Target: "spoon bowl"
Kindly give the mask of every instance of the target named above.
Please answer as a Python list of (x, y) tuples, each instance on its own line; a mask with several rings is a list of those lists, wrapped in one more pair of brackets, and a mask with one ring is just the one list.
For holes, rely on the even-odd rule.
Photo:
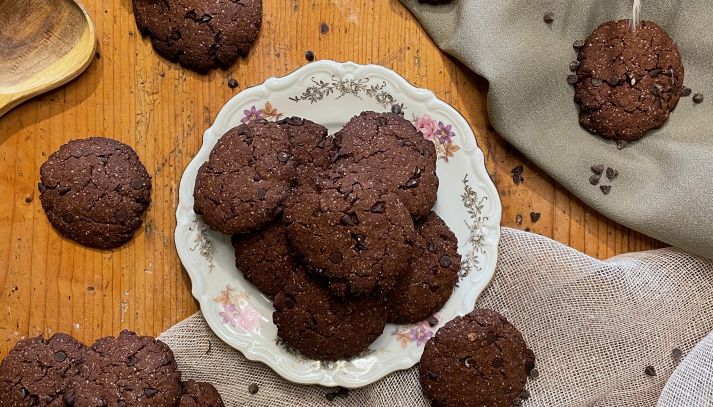
[(24, 101), (65, 84), (78, 76), (89, 66), (96, 51), (96, 36), (93, 22), (82, 5), (74, 0), (0, 0), (0, 9), (3, 13), (3, 22), (0, 26), (0, 117)]

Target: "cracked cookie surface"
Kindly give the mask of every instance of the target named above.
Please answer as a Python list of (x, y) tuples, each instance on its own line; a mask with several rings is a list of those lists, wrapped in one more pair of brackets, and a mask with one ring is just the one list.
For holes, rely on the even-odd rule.
[(233, 128), (222, 136), (211, 152), (209, 160), (200, 167), (196, 180), (194, 195), (194, 210), (196, 214), (202, 215), (206, 223), (212, 228), (225, 234), (247, 233), (269, 223), (283, 210), (282, 206), (294, 181), (295, 162), (291, 154), (291, 147), (284, 129), (275, 123), (264, 121), (256, 121)]
[(172, 61), (178, 61), (181, 65), (201, 73), (205, 73), (216, 67), (228, 68), (237, 60), (238, 56), (246, 57), (253, 43), (256, 39), (262, 22), (262, 0), (133, 0), (133, 8), (137, 26), (142, 35), (150, 37), (154, 48), (158, 53)]
[(354, 298), (344, 301), (333, 297), (315, 280), (301, 268), (294, 272), (288, 282), (275, 298), (273, 320), (278, 330), (278, 336), (285, 343), (311, 358), (322, 360), (336, 360), (354, 357), (365, 351), (372, 342), (382, 334), (386, 323), (387, 312), (384, 300), (364, 297)]
[(192, 379), (182, 383), (182, 391), (180, 401), (177, 407), (223, 407), (224, 405), (222, 398), (218, 392), (212, 384), (204, 382), (198, 382)]
[(317, 180), (321, 173), (328, 169), (331, 164), (331, 160), (335, 152), (334, 138), (328, 135), (328, 131), (324, 126), (299, 117), (288, 117), (276, 123), (285, 130), (291, 145), (296, 167), (296, 181), (299, 186), (300, 191), (315, 190), (317, 184)]
[(528, 350), (520, 332), (501, 315), (493, 310), (477, 309), (467, 315), (455, 318), (439, 330), (435, 336), (428, 341), (424, 349), (419, 368), (420, 381), (425, 395), (436, 405), (446, 407), (476, 406), (509, 407), (520, 394), (526, 384), (527, 376), (534, 363), (533, 354)]
[(458, 244), (455, 236), (445, 223), (435, 212), (431, 212), (422, 223), (416, 226), (416, 242), (414, 246), (414, 254), (409, 263), (409, 269), (398, 279), (389, 301), (389, 322), (402, 324), (419, 322), (428, 318), (448, 301), (458, 280), (461, 263), (461, 257), (458, 253)]
[(394, 288), (397, 278), (404, 272), (412, 253), (415, 234), (413, 222), (407, 210), (395, 194), (364, 188), (357, 184), (345, 195), (335, 189), (327, 189), (319, 193), (308, 193), (300, 196), (286, 208), (284, 216), (291, 245), (309, 266), (310, 272), (325, 277), (328, 281), (329, 292), (340, 297), (372, 294), (377, 295), (387, 294)]
[(407, 208), (412, 217), (419, 218), (426, 217), (435, 204), (439, 181), (436, 175), (436, 152), (433, 143), (425, 138), (410, 122), (394, 113), (363, 112), (349, 121), (335, 136), (336, 155), (333, 163), (326, 175), (326, 182), (335, 185), (344, 192), (355, 184), (359, 184), (395, 193)]
[(150, 202), (152, 184), (150, 176), (132, 148), (113, 139), (94, 137), (71, 141), (63, 145), (41, 166), (39, 187), (41, 203), (51, 224), (63, 235), (83, 245), (103, 249), (109, 249), (119, 247), (130, 240), (143, 221), (143, 214)]
[(576, 71), (575, 100), (580, 106), (580, 123), (585, 129), (604, 138), (631, 141), (641, 138), (648, 131), (662, 126), (678, 103), (684, 80), (684, 68), (677, 45), (662, 28), (650, 21), (643, 21), (635, 32), (631, 30), (629, 20), (604, 23), (593, 31), (579, 52), (579, 65)]

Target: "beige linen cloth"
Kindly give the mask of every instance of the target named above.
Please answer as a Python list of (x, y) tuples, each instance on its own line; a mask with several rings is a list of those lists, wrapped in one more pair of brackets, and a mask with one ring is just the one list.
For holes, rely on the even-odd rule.
[[(539, 378), (530, 380), (527, 387), (532, 394), (524, 406), (637, 406), (682, 407), (713, 406), (713, 334), (703, 339), (713, 328), (713, 262), (673, 249), (669, 249), (618, 256), (607, 261), (599, 261), (541, 236), (505, 228), (499, 249), (499, 261), (494, 278), (477, 302), (477, 306), (498, 310), (519, 328), (536, 355)], [(285, 381), (263, 364), (246, 360), (241, 353), (227, 346), (211, 332), (201, 315), (196, 314), (162, 334), (160, 338), (172, 347), (185, 377), (211, 381), (217, 386), (228, 406), (383, 406), (429, 406), (422, 395), (415, 368), (395, 373), (372, 385), (349, 392), (347, 397), (328, 402), (324, 395), (332, 390), (317, 386), (301, 386)], [(681, 348), (684, 359), (680, 362), (671, 355), (674, 348)], [(656, 377), (643, 374), (648, 365), (655, 367)], [(258, 394), (248, 394), (248, 385), (258, 383)]]

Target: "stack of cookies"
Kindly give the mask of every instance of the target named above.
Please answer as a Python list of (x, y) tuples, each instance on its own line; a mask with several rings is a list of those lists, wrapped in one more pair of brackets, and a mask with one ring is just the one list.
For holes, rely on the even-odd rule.
[(197, 175), (194, 209), (212, 229), (232, 236), (238, 268), (249, 281), (274, 302), (275, 310), (273, 317), (281, 341), (313, 359), (336, 360), (358, 356), (382, 333), (386, 323), (414, 323), (427, 319), (445, 304), (458, 280), (460, 262), (455, 235), (433, 211), (438, 186), (435, 146), (399, 114), (365, 112), (353, 118), (332, 138), (324, 126), (294, 116), (277, 122), (253, 121), (228, 131), (218, 142)]

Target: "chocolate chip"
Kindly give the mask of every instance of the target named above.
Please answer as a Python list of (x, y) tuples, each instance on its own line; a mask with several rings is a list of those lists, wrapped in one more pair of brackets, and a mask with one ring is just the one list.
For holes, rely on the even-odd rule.
[(158, 390), (157, 389), (149, 388), (144, 388), (143, 391), (145, 395), (147, 398), (151, 398), (157, 394), (158, 394)]
[(30, 203), (33, 201), (33, 196), (31, 195), (29, 195), (25, 197), (24, 201), (29, 204)]
[[(69, 395), (65, 394), (63, 397), (63, 400), (65, 404), (65, 406), (70, 406), (68, 407), (74, 406), (74, 404), (75, 402), (73, 397)], [(123, 405), (119, 404), (118, 403), (118, 407), (125, 407), (125, 402)], [(121, 403), (122, 401), (118, 402)]]
[(59, 186), (57, 189), (57, 190), (60, 195), (64, 195), (68, 193), (71, 189), (70, 187), (66, 186)]
[(429, 379), (434, 380), (438, 378), (439, 376), (438, 374), (430, 370), (427, 370), (427, 376)]
[(387, 118), (383, 117), (384, 116), (379, 116), (378, 118), (378, 122), (379, 126), (385, 126), (389, 123), (388, 122)]
[(655, 78), (659, 76), (662, 72), (663, 71), (659, 68), (652, 69), (654, 70), (649, 71), (649, 75), (653, 78)]
[(317, 148), (322, 149), (326, 148), (325, 147), (325, 140), (323, 139), (317, 144)]
[(73, 215), (69, 213), (65, 213), (62, 217), (62, 218), (65, 223), (71, 223), (75, 220), (74, 219)]
[(611, 186), (609, 185), (601, 185), (600, 188), (602, 192), (604, 195), (608, 195), (611, 191)]
[(138, 358), (133, 355), (132, 355), (128, 357), (126, 363), (127, 366), (131, 367), (135, 366), (138, 362)]
[(603, 82), (601, 79), (596, 78), (592, 78), (590, 82), (591, 82), (592, 86), (597, 87), (598, 87), (602, 86)]
[(469, 357), (465, 359), (464, 364), (466, 368), (470, 368), (474, 366), (475, 365), (475, 361), (470, 357)]
[(661, 95), (663, 88), (660, 84), (654, 84), (651, 88), (650, 90), (653, 95), (657, 96)]
[(57, 351), (59, 352), (55, 352), (53, 356), (54, 360), (58, 362), (63, 362), (67, 357), (66, 353), (65, 353), (61, 351)]
[[(618, 151), (619, 150), (622, 150), (628, 146), (629, 142), (625, 140), (617, 140), (616, 142)], [(659, 102), (661, 101), (657, 99), (658, 103)]]
[(400, 147), (404, 147), (406, 145), (406, 141), (402, 139), (399, 139), (397, 142), (397, 143)]
[(412, 178), (405, 184), (405, 188), (409, 189), (417, 187), (419, 184), (419, 179), (417, 178)]
[(265, 199), (267, 191), (263, 189), (257, 189), (256, 192), (256, 197), (261, 200)]
[(543, 17), (543, 21), (547, 24), (552, 24), (554, 21), (554, 14), (551, 12), (547, 12)]
[(47, 189), (45, 185), (44, 184), (40, 182), (39, 184), (38, 182), (38, 189), (41, 194), (45, 193), (46, 189)]
[(358, 250), (365, 250), (367, 249), (366, 244), (366, 238), (364, 235), (360, 234), (355, 234), (351, 237), (356, 241)]
[(27, 397), (31, 393), (24, 387), (20, 389), (20, 394), (23, 399)]
[(295, 126), (300, 126), (304, 125), (304, 121), (302, 118), (298, 117), (294, 116), (296, 117), (291, 117), (287, 119), (287, 121), (290, 125)]
[(683, 351), (679, 348), (674, 348), (672, 351), (672, 357), (677, 360), (680, 360), (683, 356)]
[(513, 183), (516, 185), (518, 185), (525, 181), (524, 180), (523, 176), (519, 173), (516, 173), (512, 174)]
[(504, 362), (503, 358), (497, 357), (492, 360), (491, 365), (494, 368), (498, 369), (502, 367), (503, 367)]
[(397, 114), (397, 115), (402, 113), (402, 109), (401, 105), (395, 104), (393, 106), (392, 104), (391, 111), (392, 113)]
[(532, 379), (536, 379), (539, 377), (539, 373), (538, 369), (537, 369), (533, 367), (530, 371), (529, 374), (529, 375)]
[(601, 175), (596, 174), (592, 174), (594, 175), (590, 176), (589, 181), (591, 185), (598, 185), (601, 179)]
[(662, 107), (662, 103), (660, 99), (656, 99), (654, 103), (654, 105), (656, 109), (660, 109)]
[(201, 17), (201, 22), (206, 22), (206, 23), (211, 21), (213, 16), (206, 14)]
[(535, 212), (531, 212), (530, 214), (530, 218), (533, 224), (534, 223), (535, 223), (540, 219), (541, 215), (540, 213)]
[(82, 151), (76, 150), (72, 152), (71, 155), (76, 158), (81, 158), (83, 155)]
[(108, 157), (104, 156), (100, 156), (99, 158), (102, 163), (104, 164), (108, 163)]
[(311, 62), (315, 60), (315, 55), (313, 51), (309, 50), (307, 51), (306, 51), (304, 55), (306, 60), (309, 62)]
[(644, 373), (648, 376), (652, 377), (657, 376), (657, 375), (656, 371), (654, 367), (649, 365), (649, 366), (646, 367)]
[(385, 209), (385, 204), (382, 202), (377, 202), (371, 209), (370, 211), (373, 213), (384, 213)]
[(253, 383), (248, 386), (248, 392), (251, 394), (256, 394), (259, 390), (259, 386), (255, 383)]
[(691, 95), (692, 91), (690, 88), (684, 86), (681, 90), (680, 92), (680, 96), (685, 97), (687, 97)]
[(422, 169), (420, 167), (416, 167), (414, 171), (413, 176), (415, 178), (419, 178), (422, 174)]
[(697, 104), (701, 103), (704, 101), (704, 97), (702, 93), (695, 93), (693, 96), (693, 102)]
[(452, 261), (451, 259), (448, 255), (444, 255), (439, 258), (439, 263), (442, 267), (446, 268), (450, 266), (452, 263)]
[(338, 264), (342, 262), (343, 261), (343, 257), (342, 253), (335, 251), (330, 254), (329, 258), (332, 263)]
[(253, 181), (258, 182), (262, 180), (259, 174), (257, 173), (255, 173), (253, 177)]
[(115, 215), (115, 217), (118, 222), (124, 222), (128, 219), (128, 215), (124, 212), (122, 210)]
[(607, 83), (611, 86), (618, 86), (620, 82), (620, 78), (615, 76), (607, 80)]
[(610, 167), (606, 169), (606, 175), (609, 180), (614, 180), (618, 175), (618, 171)]
[(324, 22), (323, 21), (320, 25), (320, 33), (322, 34), (326, 34), (329, 32), (330, 28), (328, 24)]
[(511, 170), (511, 174), (523, 174), (524, 170), (524, 169), (523, 165), (518, 165)]
[(585, 41), (580, 39), (581, 40), (577, 40), (573, 43), (573, 47), (578, 50), (584, 47), (585, 43)]
[(571, 61), (569, 65), (569, 70), (573, 72), (577, 70), (579, 68), (580, 64), (580, 62), (578, 61)]
[(426, 247), (428, 252), (433, 253), (437, 252), (435, 246), (433, 242), (428, 242)]
[(344, 214), (340, 219), (340, 223), (345, 226), (353, 226), (357, 223), (356, 219), (356, 215), (348, 214)]
[(126, 405), (127, 405), (125, 401), (121, 400), (120, 399), (117, 403), (117, 407), (126, 407)]
[(236, 79), (232, 78), (230, 78), (227, 82), (228, 87), (231, 89), (237, 88), (239, 85), (238, 81)]
[(531, 395), (531, 394), (527, 389), (523, 389), (519, 396), (520, 399), (525, 400), (529, 399)]
[(138, 190), (142, 189), (144, 184), (142, 180), (137, 178), (131, 181), (131, 186), (134, 190)]
[(280, 162), (287, 162), (289, 159), (289, 155), (288, 153), (283, 151), (283, 152), (278, 153), (277, 157)]
[(497, 338), (497, 336), (494, 331), (489, 331), (486, 333), (486, 337), (485, 337), (487, 344), (492, 344), (496, 342)]
[(434, 327), (438, 325), (439, 321), (435, 316), (430, 316), (427, 320), (427, 321), (431, 327)]
[(604, 164), (596, 164), (591, 167), (592, 172), (596, 174), (601, 175), (604, 171), (605, 167)]
[(30, 406), (35, 406), (39, 405), (39, 397), (35, 395), (31, 395), (33, 396), (30, 396)]
[(515, 220), (515, 221), (517, 225), (521, 225), (523, 221), (523, 216), (521, 214), (517, 214)]
[(567, 76), (567, 82), (571, 85), (575, 85), (578, 81), (579, 80), (577, 75), (573, 74), (571, 74)]

